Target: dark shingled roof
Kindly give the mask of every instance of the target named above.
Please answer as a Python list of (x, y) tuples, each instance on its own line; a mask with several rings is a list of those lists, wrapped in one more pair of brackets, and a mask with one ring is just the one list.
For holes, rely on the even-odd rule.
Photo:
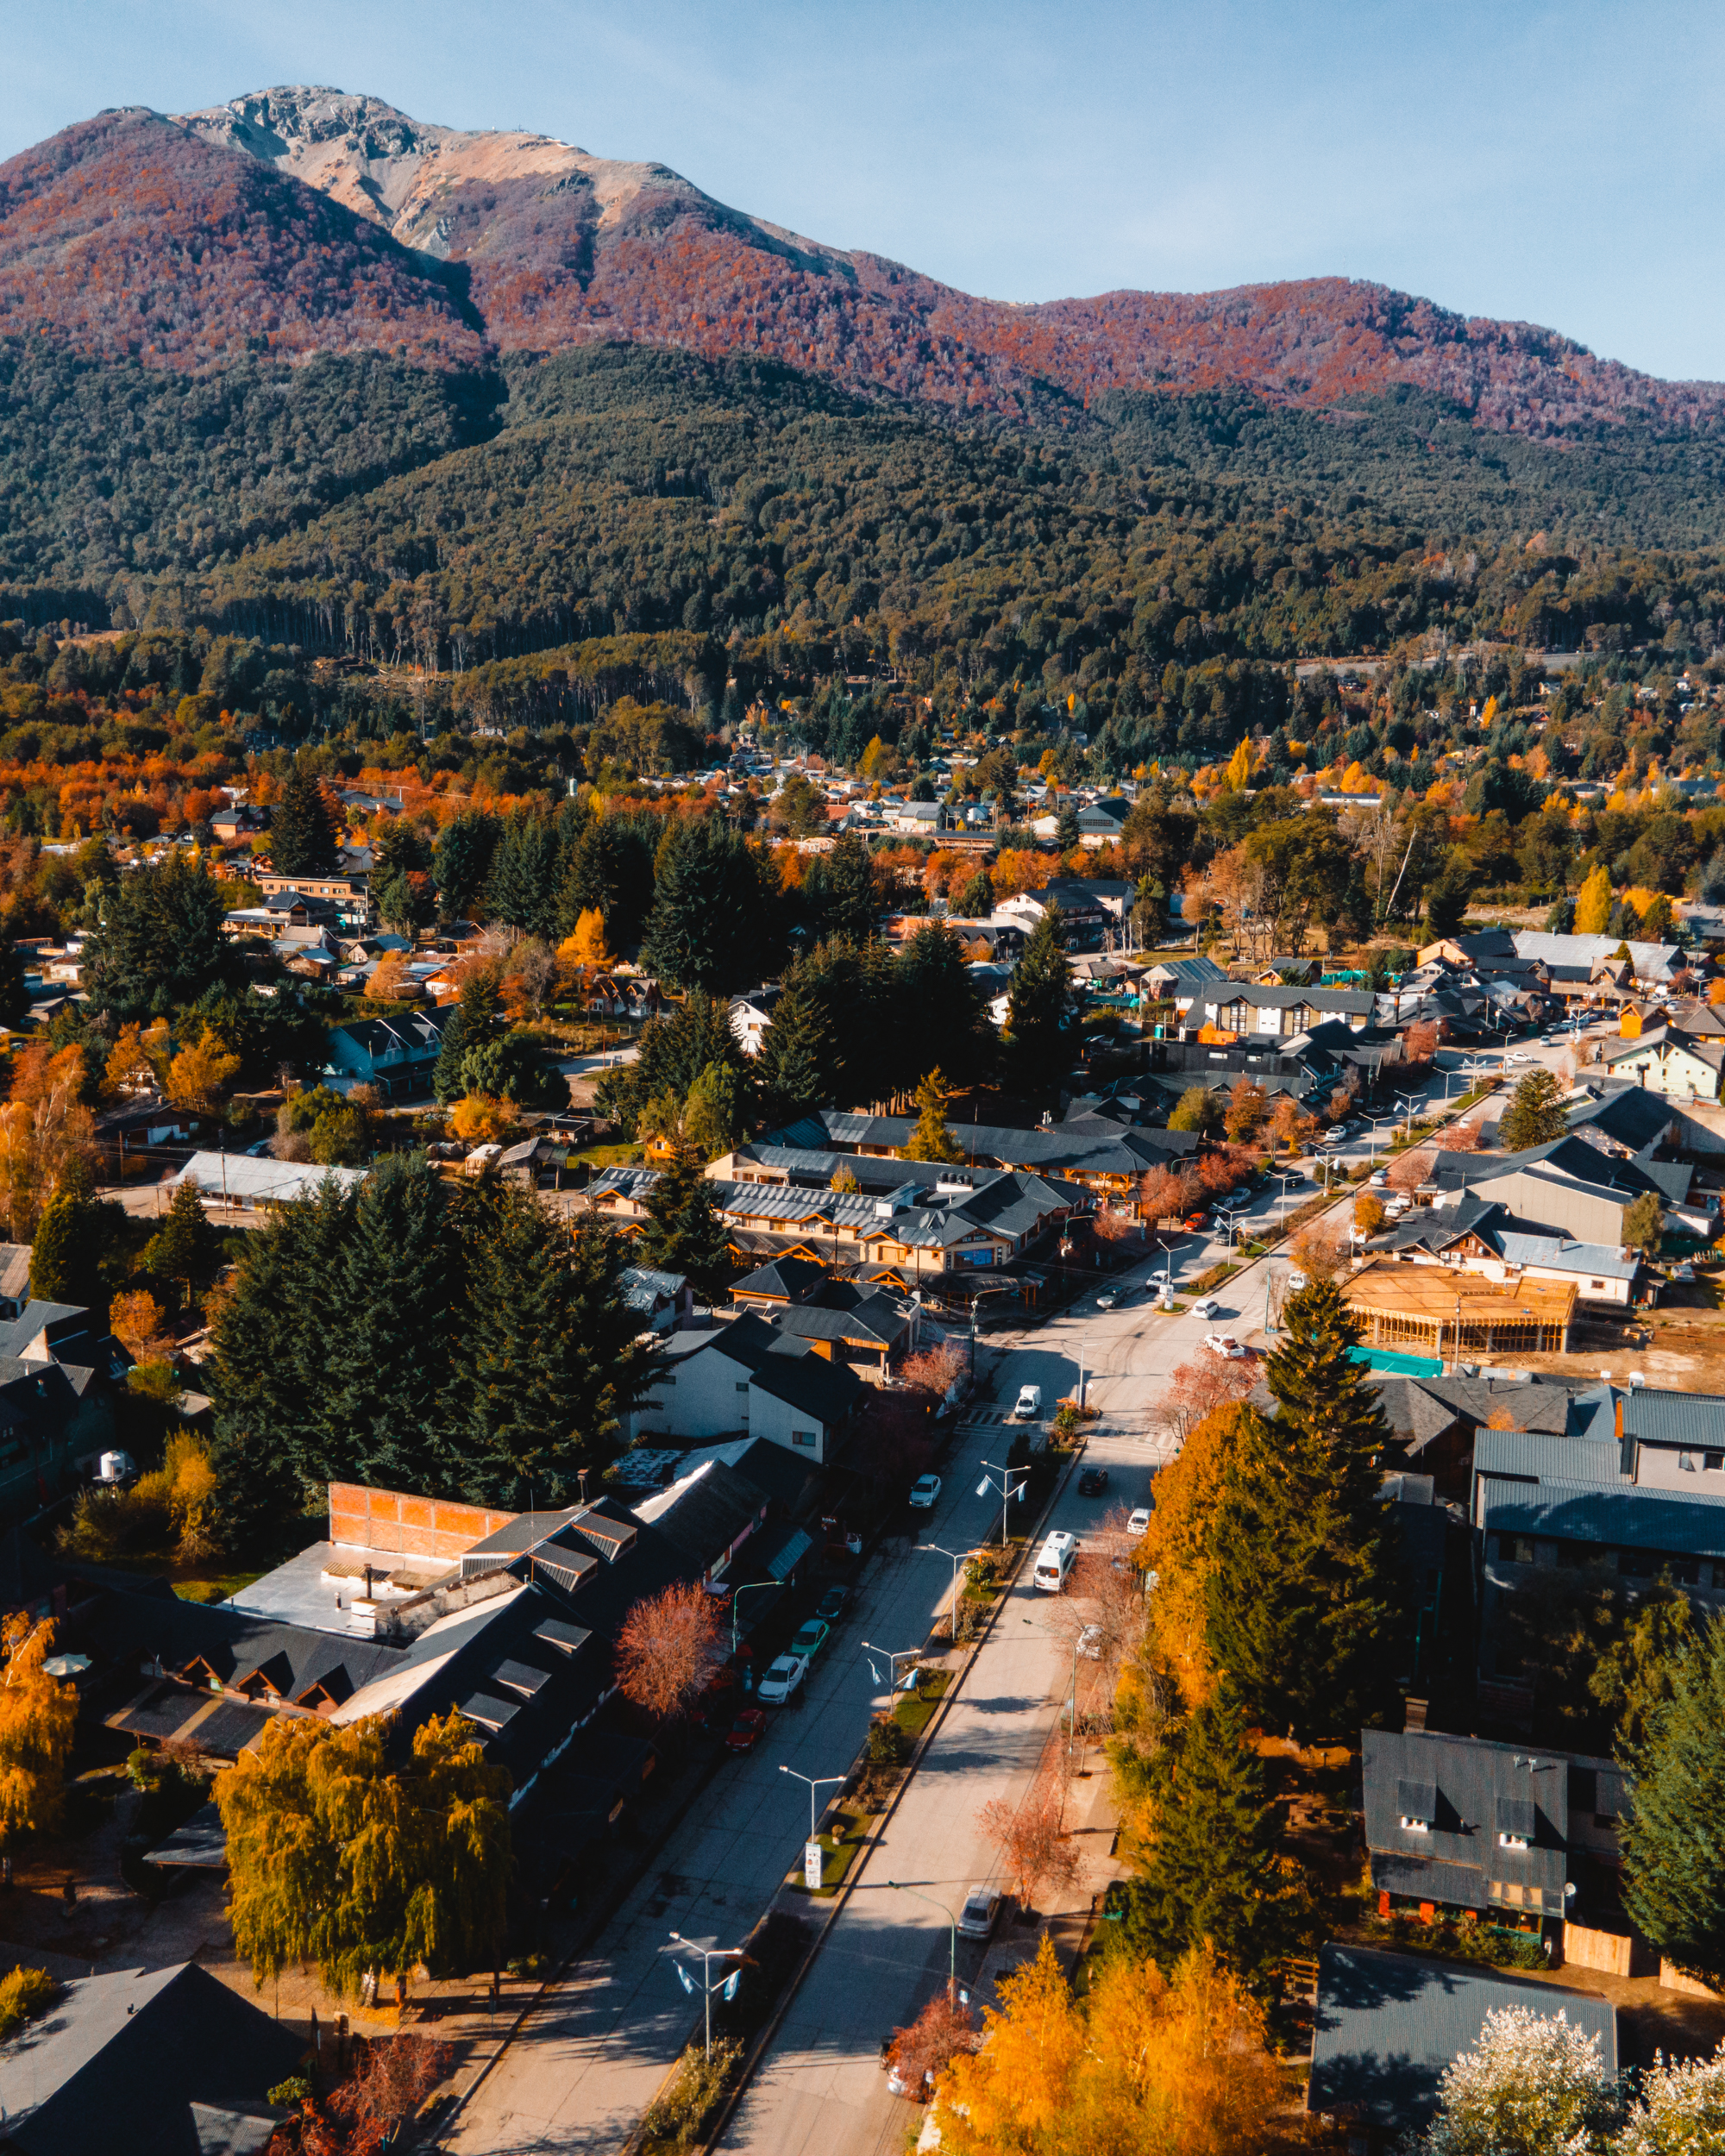
[(1440, 2076), (1457, 2056), (1476, 2046), (1489, 2012), (1503, 2008), (1527, 2007), (1544, 2015), (1563, 2015), (1587, 2035), (1598, 2037), (1606, 2073), (1614, 2076), (1619, 2065), (1615, 2009), (1603, 1996), (1496, 1971), (1331, 1942), (1321, 1948), (1308, 2107), (1314, 2113), (1335, 2115), (1402, 2130), (1425, 2128), (1435, 2111)]

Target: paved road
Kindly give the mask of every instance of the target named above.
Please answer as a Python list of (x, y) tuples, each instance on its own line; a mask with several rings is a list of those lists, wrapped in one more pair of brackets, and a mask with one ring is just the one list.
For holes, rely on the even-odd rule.
[[(1058, 1501), (1054, 1523), (1082, 1530), (1108, 1507), (1148, 1502), (1153, 1473), (1172, 1448), (1155, 1413), (1169, 1371), (1202, 1352), (1202, 1335), (1222, 1323), (1247, 1338), (1263, 1316), (1266, 1275), (1288, 1265), (1276, 1257), (1246, 1265), (1224, 1291), (1222, 1320), (1154, 1311), (1144, 1282), (1163, 1254), (1153, 1247), (1129, 1275), (1126, 1300), (1105, 1312), (1090, 1294), (1039, 1329), (992, 1333), (983, 1359), (994, 1395), (963, 1420), (944, 1470), (943, 1496), (912, 1540), (890, 1541), (868, 1570), (851, 1609), (812, 1675), (805, 1708), (780, 1713), (756, 1752), (728, 1763), (607, 1931), (599, 1952), (556, 1989), (439, 2144), (455, 2156), (615, 2151), (657, 2090), (690, 2027), (690, 2008), (661, 1953), (671, 1930), (731, 1944), (747, 1931), (797, 1859), (808, 1818), (806, 1786), (778, 1771), (781, 1761), (811, 1775), (839, 1774), (850, 1764), (871, 1711), (886, 1702), (858, 1643), (866, 1638), (885, 1649), (919, 1647), (951, 1577), (949, 1561), (917, 1545), (969, 1549), (991, 1526), (999, 1500), (975, 1495), (986, 1461), (1003, 1461), (1011, 1441), (1003, 1420), (1021, 1384), (1039, 1384), (1045, 1404), (1075, 1390), (1082, 1367), (1100, 1413), (1086, 1456), (1111, 1470), (1106, 1500), (1080, 1499), (1075, 1477)], [(823, 2156), (899, 2150), (913, 2111), (887, 2094), (877, 2057), (882, 2037), (912, 2015), (944, 1972), (950, 1931), (937, 1911), (883, 1884), (900, 1876), (953, 1908), (991, 1866), (975, 1814), (991, 1796), (1022, 1792), (1071, 1683), (1072, 1654), (1051, 1601), (1026, 1583), (1013, 1595), (901, 1803), (884, 1846), (866, 1865), (731, 2128), (724, 2146), (780, 2153), (820, 2146)], [(1223, 1254), (1218, 1238), (1173, 1238), (1176, 1287)], [(1275, 1216), (1280, 1192), (1272, 1185), (1249, 1209), (1254, 1221)], [(1443, 1099), (1441, 1072), (1426, 1097)]]

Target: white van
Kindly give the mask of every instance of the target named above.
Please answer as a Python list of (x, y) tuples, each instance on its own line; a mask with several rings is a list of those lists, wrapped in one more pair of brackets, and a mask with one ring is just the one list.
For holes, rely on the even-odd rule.
[(1042, 1396), (1039, 1386), (1026, 1384), (1021, 1387), (1013, 1413), (1014, 1418), (1022, 1420), (1037, 1419), (1041, 1413)]
[(1034, 1586), (1040, 1591), (1057, 1593), (1063, 1590), (1078, 1553), (1078, 1537), (1068, 1531), (1055, 1531), (1048, 1535), (1037, 1560), (1034, 1573)]

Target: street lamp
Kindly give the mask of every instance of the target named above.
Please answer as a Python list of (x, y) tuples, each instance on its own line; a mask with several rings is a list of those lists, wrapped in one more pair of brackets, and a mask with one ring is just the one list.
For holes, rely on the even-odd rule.
[(812, 1842), (816, 1837), (816, 1791), (819, 1787), (841, 1783), (849, 1777), (844, 1775), (824, 1777), (814, 1777), (802, 1773), (781, 1763), (779, 1771), (805, 1781), (810, 1790), (811, 1821), (809, 1839)]
[(963, 1554), (945, 1549), (943, 1545), (917, 1545), (916, 1550), (948, 1556), (951, 1564), (950, 1611), (952, 1643), (956, 1646), (958, 1639), (957, 1609), (959, 1597), (957, 1582), (959, 1564), (963, 1561)]
[[(879, 1655), (889, 1664), (889, 1690), (895, 1693), (897, 1689), (896, 1664), (900, 1659), (914, 1662), (919, 1658), (921, 1650), (891, 1651), (882, 1650), (864, 1639), (859, 1644), (870, 1657)], [(871, 1672), (876, 1683), (880, 1682), (878, 1670), (871, 1661)]]
[(957, 1997), (956, 1960), (957, 1921), (944, 1904), (928, 1895), (896, 1881), (888, 1880), (886, 1883), (891, 1890), (906, 1892), (936, 1907), (947, 1920), (950, 1928), (950, 1955), (949, 2002), (955, 2002)]
[[(1028, 1480), (1029, 1470), (1000, 1466), (984, 1460), (981, 1463), (985, 1471), (982, 1481), (977, 1485), (975, 1495), (979, 1497), (988, 1495), (993, 1488), (999, 1487), (1002, 1500), (1002, 1551), (1009, 1545), (1008, 1505), (1013, 1496), (1021, 1496)], [(1014, 1475), (1020, 1478), (1015, 1485), (1013, 1480)], [(997, 1476), (1000, 1479), (997, 1486), (994, 1479)]]
[[(717, 1990), (728, 2001), (734, 1998), (741, 1974), (740, 1967), (731, 1971), (729, 1977), (715, 1985), (709, 1980), (710, 1963), (714, 1959), (742, 1959), (743, 1948), (722, 1949), (687, 1940), (674, 1930), (668, 1935), (676, 1946), (701, 1957), (703, 1964), (701, 1987), (705, 2000), (705, 2049), (708, 2055), (711, 2052), (711, 1999)], [(696, 1987), (691, 1974), (680, 1960), (673, 1964), (681, 1983), (692, 1996)]]
[(1419, 1103), (1421, 1096), (1414, 1094), (1397, 1094), (1395, 1097), (1407, 1110), (1406, 1125), (1408, 1136), (1411, 1138), (1412, 1109)]

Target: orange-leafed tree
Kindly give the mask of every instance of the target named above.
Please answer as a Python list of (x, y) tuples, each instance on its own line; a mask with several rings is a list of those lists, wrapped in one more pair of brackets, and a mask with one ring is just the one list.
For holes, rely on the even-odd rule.
[(1164, 1424), (1183, 1445), (1195, 1426), (1217, 1409), (1245, 1398), (1258, 1382), (1258, 1367), (1252, 1361), (1226, 1361), (1208, 1355), (1181, 1364), (1171, 1372), (1160, 1407)]
[(166, 1086), (167, 1097), (174, 1106), (192, 1114), (212, 1115), (223, 1104), (241, 1067), (241, 1057), (229, 1052), (217, 1035), (207, 1030), (198, 1040), (182, 1049), (169, 1065)]
[[(1148, 1599), (1146, 1651), (1139, 1661), (1171, 1674), (1186, 1704), (1194, 1708), (1208, 1697), (1215, 1680), (1208, 1647), (1207, 1584), (1212, 1564), (1211, 1543), (1228, 1485), (1251, 1432), (1255, 1413), (1238, 1397), (1220, 1401), (1188, 1430), (1179, 1457), (1157, 1472), (1155, 1509), (1136, 1561), (1157, 1577), (1157, 1586)], [(1224, 1371), (1238, 1370), (1241, 1365), (1218, 1365)]]
[(1080, 1850), (1063, 1829), (1063, 1794), (1057, 1773), (1045, 1764), (1019, 1802), (995, 1798), (982, 1807), (976, 1815), (984, 1833), (998, 1853), (1004, 1871), (1022, 1908), (1029, 1909), (1044, 1888), (1058, 1893), (1076, 1885), (1082, 1868)]
[(898, 2070), (906, 2090), (913, 2096), (919, 2094), (926, 2079), (944, 2074), (955, 2057), (975, 2051), (980, 2038), (972, 2009), (941, 1991), (930, 1999), (911, 2023), (894, 2031), (886, 2054), (886, 2063)]
[(53, 1826), (63, 1802), (65, 1770), (78, 1713), (76, 1690), (48, 1676), (44, 1666), (55, 1637), (53, 1620), (34, 1621), (21, 1612), (7, 1618), (0, 1630), (0, 1835), (7, 1838)]
[(112, 1332), (137, 1362), (143, 1363), (161, 1358), (167, 1351), (165, 1315), (155, 1298), (147, 1290), (133, 1290), (115, 1296), (110, 1305), (110, 1321)]
[(1007, 2156), (1007, 2152), (1054, 2151), (1065, 2139), (1056, 2132), (1067, 2121), (1088, 2044), (1082, 2012), (1070, 1993), (1050, 1936), (1044, 1932), (1036, 1959), (997, 1983), (1000, 2011), (985, 2011), (986, 2039), (977, 2053), (957, 2055), (939, 2085), (938, 2116), (943, 2147), (965, 2156)]
[(662, 1722), (671, 1722), (686, 1716), (706, 1688), (719, 1659), (718, 1626), (714, 1601), (699, 1585), (680, 1583), (637, 1601), (625, 1615), (618, 1634), (614, 1660), (619, 1689), (626, 1698)]

